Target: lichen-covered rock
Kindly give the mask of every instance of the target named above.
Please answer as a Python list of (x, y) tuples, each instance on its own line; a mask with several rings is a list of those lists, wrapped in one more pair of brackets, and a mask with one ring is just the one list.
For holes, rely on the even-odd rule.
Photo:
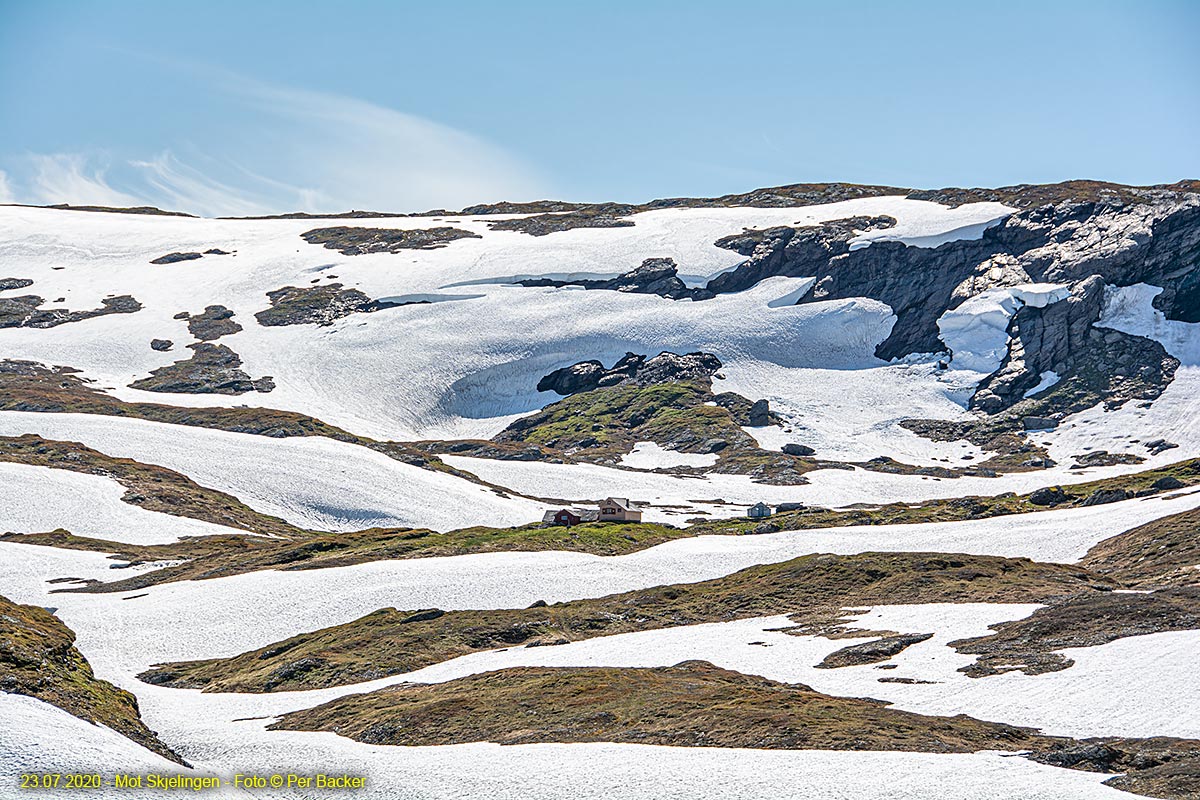
[(233, 321), (234, 312), (222, 305), (210, 305), (200, 314), (186, 316), (189, 331), (193, 336), (202, 341), (211, 341), (227, 335), (239, 332), (244, 328), (238, 323)]
[(110, 314), (133, 313), (142, 309), (142, 305), (131, 296), (127, 295), (104, 298), (101, 302), (101, 308), (87, 311), (71, 311), (67, 309), (38, 309), (45, 302), (43, 298), (31, 295), (0, 299), (0, 328), (22, 327), (27, 328), (48, 328)]
[(394, 307), (402, 304), (372, 299), (357, 289), (348, 289), (338, 282), (324, 285), (305, 287), (288, 286), (266, 293), (272, 307), (254, 314), (260, 325), (269, 327), (305, 324), (330, 325), (336, 320), (354, 313), (368, 313)]
[(424, 250), (441, 248), (456, 240), (466, 238), (482, 238), (479, 234), (451, 227), (440, 227), (429, 229), (404, 229), (362, 228), (339, 226), (309, 230), (300, 236), (310, 244), (322, 244), (326, 248), (336, 250), (345, 255), (353, 255), (373, 253), (395, 253), (408, 249), (420, 249)]
[(150, 376), (131, 383), (130, 388), (159, 392), (173, 393), (238, 395), (253, 391), (268, 392), (275, 388), (271, 376), (253, 379), (240, 368), (242, 363), (240, 357), (227, 346), (202, 342), (187, 346), (194, 352), (190, 358), (153, 370)]

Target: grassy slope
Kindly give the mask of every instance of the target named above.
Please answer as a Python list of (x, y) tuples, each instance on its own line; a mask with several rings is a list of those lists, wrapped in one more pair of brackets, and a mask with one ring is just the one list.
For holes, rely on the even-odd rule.
[(402, 685), (367, 694), (345, 696), (317, 708), (286, 714), (272, 729), (329, 730), (369, 744), (420, 746), (486, 741), (510, 744), (545, 742), (615, 742), (677, 746), (910, 751), (958, 753), (988, 749), (1027, 750), (1041, 740), (1029, 729), (979, 721), (965, 716), (935, 717), (894, 710), (877, 701), (827, 696), (801, 684), (786, 684), (722, 669), (705, 662), (692, 661), (665, 668), (517, 668), (479, 674), (444, 683)]
[(632, 591), (605, 597), (530, 608), (448, 612), (382, 609), (352, 622), (301, 635), (236, 657), (162, 665), (142, 677), (157, 683), (216, 691), (284, 691), (353, 683), (403, 673), (476, 651), (532, 643), (556, 643), (618, 633), (790, 613), (800, 622), (827, 624), (842, 608), (911, 602), (1031, 602), (1063, 595), (1109, 589), (1114, 585), (1077, 567), (995, 557), (913, 553), (868, 553), (851, 556), (816, 555), (746, 569), (715, 580)]
[(1161, 518), (1104, 540), (1092, 547), (1081, 562), (1090, 569), (1113, 577), (1136, 589), (1151, 586), (1200, 586), (1200, 508)]
[(28, 695), (56, 706), (79, 718), (109, 727), (150, 750), (179, 763), (185, 763), (142, 723), (136, 698), (132, 694), (94, 676), (89, 664), (74, 646), (75, 634), (53, 615), (40, 607), (15, 604), (0, 596), (0, 691)]

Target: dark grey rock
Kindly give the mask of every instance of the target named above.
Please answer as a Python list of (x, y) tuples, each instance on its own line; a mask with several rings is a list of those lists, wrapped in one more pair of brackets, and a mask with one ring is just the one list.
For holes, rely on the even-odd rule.
[(151, 350), (166, 352), (172, 349), (174, 343), (170, 340), (162, 339), (152, 339), (150, 343)]
[(346, 289), (339, 282), (318, 286), (302, 287), (289, 286), (266, 293), (272, 307), (255, 313), (256, 320), (264, 327), (305, 324), (330, 325), (338, 319), (354, 313), (369, 313), (398, 306), (402, 304), (372, 299), (357, 289)]
[(274, 388), (274, 382), (270, 376), (254, 379), (240, 369), (242, 359), (227, 346), (203, 342), (187, 346), (194, 352), (190, 358), (153, 370), (149, 377), (130, 383), (130, 388), (159, 392), (198, 394), (215, 394), (238, 395), (253, 391), (268, 392)]
[(23, 288), (33, 285), (33, 280), (25, 278), (4, 278), (0, 280), (0, 291), (4, 291)]
[(749, 412), (748, 419), (748, 426), (753, 427), (764, 427), (773, 423), (768, 400), (764, 399), (759, 399), (753, 403)]
[(173, 252), (151, 260), (150, 263), (156, 265), (166, 265), (203, 258), (203, 253), (193, 252)]
[(1186, 485), (1176, 477), (1172, 476), (1164, 476), (1153, 483), (1151, 488), (1158, 490), (1172, 490), (1184, 488)]
[(1060, 504), (1068, 501), (1072, 498), (1064, 492), (1060, 487), (1044, 487), (1033, 491), (1029, 496), (1029, 502), (1035, 505), (1042, 506), (1051, 506)]
[(1151, 455), (1157, 455), (1167, 450), (1177, 448), (1178, 444), (1159, 438), (1145, 443), (1145, 447), (1150, 451)]
[(104, 298), (101, 302), (101, 308), (87, 311), (71, 311), (67, 309), (38, 309), (45, 302), (42, 297), (31, 295), (0, 299), (0, 328), (22, 327), (27, 328), (48, 328), (110, 314), (138, 312), (142, 308), (141, 304), (129, 295)]
[(1027, 416), (1021, 419), (1023, 429), (1027, 431), (1034, 430), (1043, 430), (1056, 428), (1058, 424), (1058, 420), (1049, 417)]
[(815, 450), (809, 446), (795, 443), (789, 443), (782, 446), (781, 451), (788, 455), (803, 457), (815, 455)]
[(728, 446), (728, 442), (723, 439), (715, 438), (704, 441), (701, 447), (701, 452), (706, 453), (717, 453), (724, 449)]
[(200, 314), (188, 316), (188, 329), (193, 336), (202, 341), (211, 341), (227, 335), (239, 332), (244, 328), (238, 323), (233, 321), (234, 311), (220, 305), (210, 305)]
[(1091, 506), (1123, 501), (1128, 499), (1133, 496), (1125, 489), (1118, 488), (1114, 489), (1098, 489), (1091, 493), (1082, 503), (1083, 506)]
[(609, 290), (629, 293), (654, 294), (671, 299), (708, 299), (713, 295), (705, 289), (689, 289), (677, 275), (677, 266), (672, 258), (652, 258), (646, 260), (638, 267), (614, 278), (605, 280), (591, 279), (566, 280), (547, 278), (522, 279), (516, 282), (523, 287), (552, 287), (577, 286), (591, 290)]
[(540, 379), (537, 385), (537, 391), (553, 391), (563, 396), (605, 387), (627, 384), (643, 386), (676, 381), (708, 381), (721, 367), (721, 361), (712, 354), (699, 352), (682, 355), (666, 351), (648, 360), (643, 354), (627, 353), (610, 368), (606, 370), (601, 362), (594, 360), (585, 361), (553, 371)]

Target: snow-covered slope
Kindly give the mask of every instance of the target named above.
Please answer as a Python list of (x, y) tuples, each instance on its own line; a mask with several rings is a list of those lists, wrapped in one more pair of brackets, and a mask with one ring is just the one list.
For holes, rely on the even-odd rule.
[[(34, 464), (15, 438), (28, 433), (171, 470), (297, 526), (337, 534), (373, 527), (457, 528), (531, 524), (548, 508), (616, 496), (648, 501), (647, 522), (740, 516), (755, 501), (841, 508), (1070, 486), (1200, 457), (1200, 318), (1179, 253), (1193, 252), (1200, 198), (1182, 191), (1128, 203), (1069, 199), (1033, 207), (1018, 190), (978, 195), (952, 189), (943, 204), (895, 195), (788, 208), (682, 207), (627, 213), (619, 227), (579, 227), (536, 236), (491, 227), (516, 215), (332, 219), (215, 220), (0, 206), (0, 336), (0, 381), (33, 363), (71, 368), (0, 402), (0, 534), (55, 530), (142, 546), (244, 531), (139, 507), (142, 497), (102, 469), (74, 473), (62, 461)], [(559, 646), (486, 651), (380, 681), (308, 692), (232, 696), (153, 686), (135, 677), (154, 663), (231, 656), (382, 609), (511, 609), (713, 577), (806, 554), (910, 551), (985, 554), (1073, 563), (1099, 542), (1133, 527), (1200, 507), (1196, 487), (1166, 484), (1150, 496), (1101, 498), (1104, 503), (962, 521), (686, 537), (614, 558), (579, 552), (494, 552), (252, 572), (108, 593), (55, 592), (115, 577), (107, 554), (0, 542), (0, 596), (54, 609), (99, 677), (136, 693), (145, 721), (201, 775), (316, 768), (369, 775), (375, 797), (572, 797), (1119, 798), (1099, 774), (1058, 769), (998, 754), (826, 753), (588, 745), (378, 747), (328, 734), (266, 731), (277, 715), (402, 680), (440, 681), (512, 665), (660, 666), (692, 659), (928, 714), (963, 714), (1075, 736), (1195, 736), (1194, 629), (1133, 637), (1071, 651), (1075, 666), (1057, 673), (970, 678), (956, 670), (971, 660), (946, 644), (1031, 612), (1032, 605), (875, 606), (847, 613), (861, 628), (935, 633), (896, 656), (891, 676), (925, 682), (880, 682), (874, 665), (819, 670), (813, 666), (845, 641), (780, 633), (783, 616), (611, 636)], [(494, 437), (514, 422), (562, 398), (537, 384), (560, 367), (665, 351), (712, 353), (720, 362), (707, 403), (766, 400), (777, 424), (760, 425), (731, 414), (763, 458), (800, 444), (827, 463), (789, 484), (720, 471), (731, 444), (635, 436), (602, 459), (552, 444), (449, 442)], [(0, 693), (0, 778), (23, 770), (177, 771), (123, 738), (28, 697)], [(130, 384), (191, 355), (193, 317), (218, 305), (242, 328), (209, 340), (235, 354), (251, 380), (270, 376), (275, 388), (232, 394), (147, 391)], [(275, 290), (338, 285), (381, 303), (319, 323), (260, 325)], [(304, 232), (332, 227), (417, 230), (448, 227), (473, 234), (433, 248), (350, 254), (305, 241)], [(160, 404), (153, 422), (112, 403), (107, 416), (53, 401), (75, 376), (112, 401)], [(41, 309), (91, 310), (127, 294), (142, 308), (56, 324), (19, 322), (28, 295), (42, 297)], [(678, 284), (604, 289), (594, 283), (628, 275), (649, 259), (673, 259)], [(283, 437), (257, 409), (299, 412), (348, 433)], [(924, 419), (947, 434), (920, 436), (901, 422)], [(410, 443), (388, 456), (367, 439)], [(1010, 459), (998, 471), (978, 467), (998, 453)], [(153, 265), (171, 252), (202, 257)], [(153, 570), (142, 564), (121, 570), (121, 579)], [(243, 796), (295, 797), (267, 789)], [(904, 468), (875, 468), (884, 455)], [(210, 409), (189, 420), (178, 409)]]

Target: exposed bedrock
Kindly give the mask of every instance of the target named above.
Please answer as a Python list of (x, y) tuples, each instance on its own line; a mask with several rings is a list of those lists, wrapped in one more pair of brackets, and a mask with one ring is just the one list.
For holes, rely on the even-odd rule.
[(318, 286), (304, 287), (288, 286), (266, 293), (272, 307), (254, 314), (260, 325), (268, 327), (304, 324), (330, 325), (336, 320), (354, 313), (369, 313), (403, 304), (372, 299), (357, 289), (345, 289), (340, 282)]
[(130, 388), (159, 392), (173, 393), (238, 395), (253, 391), (268, 392), (276, 387), (270, 376), (253, 379), (241, 369), (242, 362), (238, 354), (226, 346), (201, 342), (187, 346), (194, 352), (190, 358), (153, 370), (149, 376), (131, 383)]
[(1092, 326), (1100, 318), (1105, 285), (1126, 286), (1144, 282), (1164, 289), (1153, 303), (1169, 320), (1200, 321), (1200, 198), (1196, 194), (1167, 192), (1151, 202), (1065, 201), (1020, 211), (986, 230), (979, 239), (952, 241), (935, 248), (912, 247), (899, 242), (876, 242), (865, 248), (849, 249), (855, 230), (880, 221), (860, 218), (801, 228), (782, 227), (741, 233), (715, 242), (748, 257), (740, 266), (711, 280), (705, 288), (715, 293), (743, 290), (770, 276), (816, 277), (813, 286), (799, 303), (860, 297), (874, 298), (889, 305), (898, 317), (891, 333), (875, 350), (884, 359), (944, 351), (936, 321), (947, 311), (987, 289), (1039, 282), (1068, 284), (1070, 297), (1042, 308), (1020, 307), (1011, 324), (1012, 349), (997, 372), (982, 385), (974, 406), (991, 413), (1008, 408), (1039, 384), (1043, 372), (1054, 371), (1062, 378), (1081, 373), (1085, 384), (1105, 383), (1100, 394), (1154, 399), (1172, 378), (1176, 364), (1156, 342)]
[(24, 327), (42, 329), (110, 314), (134, 313), (142, 309), (142, 305), (131, 296), (126, 295), (104, 298), (99, 309), (74, 311), (66, 309), (39, 309), (46, 300), (34, 294), (8, 298), (0, 298), (0, 328)]
[(648, 359), (642, 354), (628, 353), (607, 370), (600, 361), (589, 360), (556, 370), (543, 377), (537, 384), (537, 391), (553, 391), (563, 396), (621, 384), (646, 385), (676, 381), (697, 380), (707, 381), (721, 368), (721, 361), (713, 354), (698, 352), (681, 355), (670, 352), (665, 352)]
[(705, 289), (688, 288), (677, 275), (677, 265), (672, 258), (649, 258), (636, 268), (611, 279), (582, 279), (572, 280), (545, 278), (524, 279), (516, 282), (523, 287), (551, 287), (578, 286), (588, 289), (612, 290), (629, 293), (654, 294), (671, 299), (692, 299), (696, 300), (712, 298), (713, 294)]

